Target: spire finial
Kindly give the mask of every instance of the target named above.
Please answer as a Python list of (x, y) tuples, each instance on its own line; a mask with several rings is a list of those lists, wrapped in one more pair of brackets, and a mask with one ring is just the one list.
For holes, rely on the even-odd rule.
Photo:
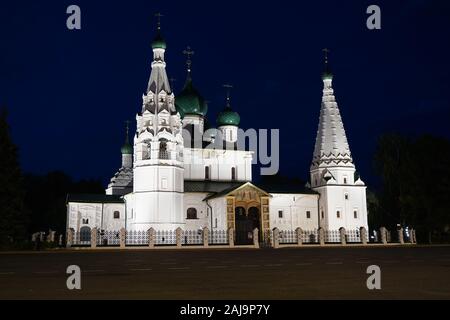
[(155, 15), (155, 16), (157, 19), (157, 26), (158, 32), (161, 28), (161, 18), (164, 16), (159, 12), (158, 11)]
[(324, 81), (325, 79), (329, 80), (332, 80), (333, 76), (333, 75), (330, 69), (329, 62), (329, 55), (330, 51), (327, 47), (322, 50), (324, 54), (324, 69), (322, 77)]
[(328, 56), (330, 52), (331, 51), (327, 48), (325, 48), (322, 50), (324, 53), (325, 65), (328, 65)]
[(129, 142), (129, 127), (131, 122), (128, 120), (125, 121), (126, 135), (126, 142)]
[(226, 106), (229, 107), (231, 106), (230, 99), (231, 101), (231, 90), (233, 87), (233, 85), (229, 84), (223, 84), (223, 88), (225, 88), (226, 92)]
[(192, 61), (191, 59), (192, 57), (195, 53), (191, 48), (190, 46), (187, 46), (185, 50), (183, 52), (184, 56), (185, 54), (187, 58), (186, 62), (187, 70), (189, 74), (191, 73)]

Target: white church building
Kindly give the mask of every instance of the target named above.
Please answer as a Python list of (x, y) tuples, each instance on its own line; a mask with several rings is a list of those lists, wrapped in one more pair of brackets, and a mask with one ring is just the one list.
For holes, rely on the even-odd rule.
[[(237, 148), (240, 115), (232, 109), (229, 96), (223, 111), (216, 118), (217, 129), (209, 128), (207, 120), (208, 108), (207, 103), (193, 85), (189, 51), (187, 78), (184, 88), (177, 96), (173, 92), (167, 75), (165, 58), (166, 44), (158, 28), (158, 33), (152, 44), (153, 58), (148, 86), (143, 98), (142, 108), (136, 117), (136, 131), (131, 145), (128, 134), (122, 150), (122, 166), (110, 181), (105, 195), (67, 195), (67, 228), (79, 232), (92, 230), (113, 230), (146, 231), (150, 228), (157, 230), (174, 230), (178, 228), (195, 231), (206, 227), (210, 230), (228, 230), (232, 227), (236, 232), (236, 241), (244, 243), (249, 230), (259, 229), (263, 238), (273, 227), (282, 230), (294, 230), (299, 227), (305, 230), (323, 229), (328, 230), (368, 228), (366, 197), (366, 186), (357, 175), (332, 86), (333, 76), (329, 70), (327, 60), (323, 80), (324, 88), (315, 148), (310, 169), (310, 182), (306, 187), (301, 185), (264, 186), (252, 183), (253, 153)], [(205, 146), (219, 138), (220, 142), (213, 150)]]

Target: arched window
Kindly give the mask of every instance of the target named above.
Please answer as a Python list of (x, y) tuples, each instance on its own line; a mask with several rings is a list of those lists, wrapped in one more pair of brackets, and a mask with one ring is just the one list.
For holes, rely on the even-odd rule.
[(205, 168), (205, 180), (210, 180), (210, 167), (208, 166), (206, 167)]
[(161, 159), (165, 160), (169, 159), (169, 155), (167, 149), (167, 140), (165, 139), (161, 139), (160, 142), (159, 155), (159, 159)]
[(231, 170), (231, 177), (233, 181), (237, 180), (236, 173), (236, 169), (234, 166)]
[(187, 219), (189, 220), (193, 220), (197, 219), (197, 210), (194, 208), (189, 208), (187, 211)]
[(114, 219), (120, 219), (120, 212), (118, 211), (114, 211)]

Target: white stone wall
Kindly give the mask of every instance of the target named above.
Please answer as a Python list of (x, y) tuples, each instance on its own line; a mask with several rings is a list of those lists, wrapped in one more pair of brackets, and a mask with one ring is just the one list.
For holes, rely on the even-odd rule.
[(221, 198), (216, 198), (208, 201), (208, 202), (212, 209), (212, 220), (213, 224), (212, 229), (217, 230), (227, 230), (227, 220), (226, 209), (227, 207), (226, 202), (226, 198), (224, 197), (219, 197)]
[[(305, 230), (312, 230), (318, 228), (318, 195), (312, 194), (272, 194), (272, 198), (270, 200), (270, 223), (271, 229), (276, 227), (280, 230), (294, 230), (299, 227)], [(282, 211), (282, 218), (279, 217), (279, 211)], [(307, 217), (307, 212), (310, 212), (310, 218)]]
[(215, 181), (232, 181), (232, 168), (235, 167), (236, 177), (237, 181), (252, 181), (252, 152), (231, 150), (209, 150), (185, 148), (184, 151), (184, 180), (197, 180), (201, 181), (205, 180), (205, 167), (209, 167), (210, 176), (210, 180)]
[[(88, 227), (92, 229), (95, 228), (107, 230), (119, 230), (123, 227), (125, 227), (125, 205), (120, 203), (116, 204), (86, 203), (69, 202), (67, 206), (68, 213), (67, 225), (69, 229), (71, 228), (78, 232), (84, 226)], [(114, 212), (119, 212), (119, 219), (114, 219)], [(88, 220), (87, 224), (82, 221), (87, 219)]]
[(184, 228), (185, 219), (183, 209), (183, 194), (184, 190), (183, 169), (176, 166), (166, 166), (151, 165), (136, 167), (134, 171), (134, 212), (135, 216), (132, 222), (127, 227), (132, 230), (145, 231), (151, 227), (161, 230), (166, 230), (175, 229), (179, 227)]
[[(207, 206), (205, 201), (203, 201), (208, 195), (208, 193), (184, 193), (184, 204), (183, 209), (184, 217), (186, 220), (186, 224), (185, 226), (186, 230), (202, 230), (205, 226), (209, 228), (211, 223), (210, 220), (209, 210)], [(193, 208), (197, 210), (197, 219), (193, 220), (194, 219), (187, 219), (187, 211), (189, 208)]]
[[(333, 186), (320, 187), (316, 189), (321, 195), (319, 203), (320, 211), (324, 213), (324, 218), (321, 222), (322, 227), (331, 230), (337, 230), (343, 227), (348, 230), (354, 230), (363, 227), (368, 228), (366, 197), (366, 186), (341, 186), (337, 185)], [(357, 218), (355, 218), (354, 214), (355, 210), (357, 213)], [(337, 211), (341, 217), (338, 217)]]

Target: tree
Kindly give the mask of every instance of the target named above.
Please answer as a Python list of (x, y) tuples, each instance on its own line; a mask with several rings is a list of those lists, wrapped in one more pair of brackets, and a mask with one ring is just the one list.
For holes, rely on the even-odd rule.
[(77, 193), (104, 194), (104, 190), (100, 181), (96, 180), (83, 180), (74, 182), (72, 178), (63, 172), (55, 171), (42, 176), (28, 174), (25, 176), (26, 188), (26, 194), (25, 203), (31, 214), (31, 224), (30, 233), (44, 231), (51, 229), (60, 233), (64, 233), (66, 226), (66, 201), (68, 193)]
[(398, 224), (411, 226), (417, 229), (420, 240), (431, 242), (433, 234), (439, 236), (443, 234), (450, 224), (450, 213), (448, 212), (447, 199), (450, 192), (450, 142), (446, 139), (426, 135), (415, 139), (408, 139), (399, 135), (385, 135), (379, 141), (375, 157), (375, 166), (382, 181), (382, 189), (378, 196), (377, 213), (379, 220), (387, 226), (392, 227)]
[(7, 109), (1, 109), (0, 112), (0, 247), (8, 247), (12, 244), (26, 239), (27, 233), (28, 219), (24, 205), (24, 194), (23, 181), (18, 159), (18, 151), (11, 139), (9, 126), (7, 122)]

